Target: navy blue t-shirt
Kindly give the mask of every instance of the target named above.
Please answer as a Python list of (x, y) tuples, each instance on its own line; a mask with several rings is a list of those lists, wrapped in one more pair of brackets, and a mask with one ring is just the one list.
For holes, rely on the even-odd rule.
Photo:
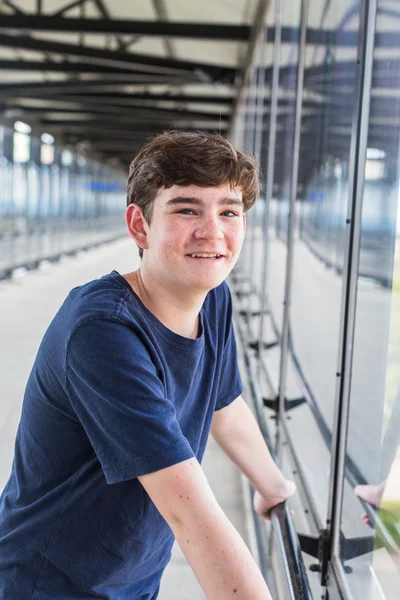
[(241, 394), (242, 386), (237, 365), (236, 348), (231, 319), (232, 310), (229, 290), (225, 282), (208, 293), (200, 313), (201, 333), (197, 339), (185, 338), (166, 328), (143, 304), (122, 276), (115, 272), (72, 290), (45, 333), (27, 384), (16, 442), (12, 473), (0, 499), (0, 600), (88, 600), (94, 598), (128, 600), (156, 598), (162, 572), (169, 560), (174, 539), (172, 532), (136, 477), (179, 463), (194, 456), (201, 462), (205, 448), (214, 411), (226, 406)]

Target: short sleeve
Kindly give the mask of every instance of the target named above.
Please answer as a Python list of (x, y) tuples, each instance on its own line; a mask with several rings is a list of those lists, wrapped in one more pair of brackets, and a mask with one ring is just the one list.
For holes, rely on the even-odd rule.
[(67, 353), (66, 370), (66, 387), (71, 404), (90, 441), (109, 484), (131, 479), (181, 462), (194, 456), (189, 443), (181, 431), (173, 403), (165, 396), (163, 384), (157, 374), (157, 370), (144, 343), (133, 329), (121, 322), (96, 319), (80, 326), (71, 337)]
[(227, 293), (226, 304), (226, 325), (224, 349), (222, 359), (221, 376), (219, 385), (218, 398), (216, 403), (215, 410), (219, 410), (227, 406), (242, 394), (243, 390), (243, 386), (238, 365), (236, 342), (232, 319), (232, 301), (229, 289), (225, 284), (226, 295)]

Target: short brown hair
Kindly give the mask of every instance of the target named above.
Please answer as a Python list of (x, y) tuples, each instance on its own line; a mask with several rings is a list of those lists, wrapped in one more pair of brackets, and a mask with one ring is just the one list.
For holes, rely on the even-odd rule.
[[(221, 186), (229, 182), (232, 187), (241, 187), (245, 212), (253, 205), (260, 191), (260, 186), (257, 163), (254, 158), (239, 151), (224, 136), (197, 131), (181, 131), (171, 130), (156, 136), (143, 146), (130, 165), (127, 186), (127, 205), (134, 203), (141, 207), (145, 219), (150, 225), (153, 201), (159, 189), (171, 187), (175, 185), (183, 186), (192, 185), (207, 187)], [(143, 250), (139, 248), (139, 255), (143, 256)]]

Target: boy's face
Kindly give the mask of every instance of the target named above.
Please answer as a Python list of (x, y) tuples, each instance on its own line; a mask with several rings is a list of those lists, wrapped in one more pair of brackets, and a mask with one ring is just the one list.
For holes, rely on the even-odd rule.
[[(229, 183), (223, 186), (203, 188), (195, 185), (183, 186), (175, 185), (167, 189), (163, 188), (159, 190), (154, 200), (150, 227), (146, 224), (146, 248), (144, 259), (146, 266), (158, 280), (162, 280), (166, 284), (181, 289), (188, 288), (192, 290), (207, 291), (219, 285), (228, 275), (237, 261), (243, 242), (246, 224), (242, 200), (242, 189), (231, 188)], [(196, 254), (215, 255), (212, 257), (195, 257)]]

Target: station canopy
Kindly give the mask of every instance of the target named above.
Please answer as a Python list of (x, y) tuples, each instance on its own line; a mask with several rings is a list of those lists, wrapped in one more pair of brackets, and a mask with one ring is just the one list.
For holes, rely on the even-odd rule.
[(132, 0), (0, 0), (0, 100), (2, 123), (18, 120), (28, 123), (39, 136), (44, 132), (51, 134), (59, 145), (72, 145), (102, 159), (113, 158), (126, 165), (149, 136), (168, 129), (197, 129), (227, 134), (251, 43), (253, 25), (263, 3), (256, 0)]

